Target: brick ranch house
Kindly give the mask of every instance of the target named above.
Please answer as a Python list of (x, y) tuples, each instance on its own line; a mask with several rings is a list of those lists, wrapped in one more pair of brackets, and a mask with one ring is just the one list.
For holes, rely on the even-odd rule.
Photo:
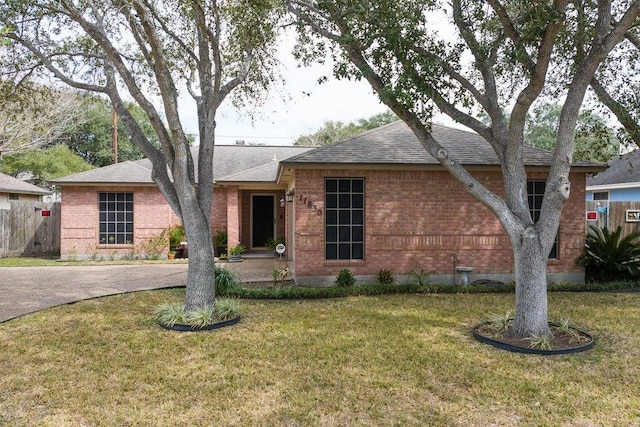
[[(240, 242), (251, 250), (265, 249), (267, 239), (285, 237), (290, 271), (298, 284), (321, 285), (332, 283), (341, 269), (349, 269), (359, 281), (372, 281), (381, 269), (391, 270), (397, 277), (405, 278), (413, 271), (432, 271), (431, 280), (452, 283), (455, 264), (473, 267), (472, 279), (485, 278), (508, 281), (513, 279), (513, 261), (511, 245), (499, 222), (487, 208), (472, 197), (426, 152), (406, 125), (399, 121), (325, 147), (217, 146), (214, 156), (214, 202), (211, 231), (227, 230), (229, 248)], [(61, 257), (89, 258), (92, 254), (124, 256), (178, 220), (151, 179), (150, 161), (125, 162), (58, 179), (55, 184), (62, 189)], [(584, 281), (584, 270), (574, 262), (583, 251), (585, 236), (585, 183), (587, 175), (603, 169), (599, 164), (576, 161), (570, 175), (571, 195), (564, 208), (556, 246), (549, 256), (548, 280)], [(499, 164), (490, 146), (476, 134), (434, 124), (433, 136), (481, 182), (497, 194), (504, 194)], [(525, 146), (530, 205), (534, 216), (538, 213), (552, 156), (550, 152)]]

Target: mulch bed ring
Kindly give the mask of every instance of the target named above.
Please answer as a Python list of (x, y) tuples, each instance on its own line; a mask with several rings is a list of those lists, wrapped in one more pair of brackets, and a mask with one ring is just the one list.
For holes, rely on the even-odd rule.
[[(483, 322), (473, 327), (472, 332), (474, 338), (481, 342), (506, 351), (529, 354), (548, 355), (558, 355), (582, 352), (592, 348), (595, 344), (594, 338), (588, 333), (576, 328), (570, 328), (577, 332), (585, 338), (586, 342), (573, 345), (569, 344), (560, 348), (548, 349), (533, 348), (512, 342), (507, 339), (493, 338), (479, 331), (484, 326), (491, 322)], [(555, 323), (549, 322), (549, 326), (559, 326)]]
[(182, 324), (175, 324), (171, 326), (166, 325), (158, 323), (161, 328), (168, 330), (182, 332), (192, 332), (209, 331), (218, 329), (237, 324), (241, 318), (240, 316), (236, 316), (236, 317), (223, 321), (200, 327)]

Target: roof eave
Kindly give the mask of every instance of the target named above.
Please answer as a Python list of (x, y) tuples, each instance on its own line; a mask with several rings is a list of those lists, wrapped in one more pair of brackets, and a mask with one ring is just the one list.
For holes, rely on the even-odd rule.
[(587, 191), (610, 190), (620, 189), (624, 189), (639, 188), (640, 186), (640, 182), (629, 182), (625, 183), (607, 184), (591, 185), (587, 185), (586, 188)]
[(72, 186), (134, 186), (138, 187), (142, 186), (149, 187), (153, 187), (158, 186), (153, 182), (120, 182), (98, 181), (93, 182), (81, 181), (53, 181), (49, 181), (49, 182), (59, 187)]
[(10, 193), (28, 195), (35, 195), (40, 196), (49, 195), (53, 193), (50, 191), (44, 190), (40, 192), (41, 191), (32, 191), (26, 190), (10, 189), (0, 188), (0, 192), (5, 193)]

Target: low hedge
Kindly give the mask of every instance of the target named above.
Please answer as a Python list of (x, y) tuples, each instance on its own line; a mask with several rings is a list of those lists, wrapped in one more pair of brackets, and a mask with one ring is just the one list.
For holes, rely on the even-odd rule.
[[(338, 286), (320, 287), (309, 287), (301, 286), (258, 288), (241, 288), (233, 291), (232, 296), (247, 299), (303, 299), (332, 298), (352, 296), (363, 296), (397, 294), (456, 293), (494, 293), (515, 292), (515, 283), (484, 283), (482, 284), (473, 284), (468, 286), (440, 284), (385, 284), (355, 285), (347, 287)], [(566, 282), (548, 284), (548, 290), (552, 292), (591, 292), (636, 289), (640, 290), (637, 282), (620, 282), (579, 284)]]

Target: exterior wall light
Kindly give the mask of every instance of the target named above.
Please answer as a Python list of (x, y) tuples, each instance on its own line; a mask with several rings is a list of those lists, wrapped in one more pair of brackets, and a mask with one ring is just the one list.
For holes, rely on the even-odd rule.
[(294, 199), (295, 192), (293, 188), (286, 193), (286, 202), (291, 203), (295, 200)]

